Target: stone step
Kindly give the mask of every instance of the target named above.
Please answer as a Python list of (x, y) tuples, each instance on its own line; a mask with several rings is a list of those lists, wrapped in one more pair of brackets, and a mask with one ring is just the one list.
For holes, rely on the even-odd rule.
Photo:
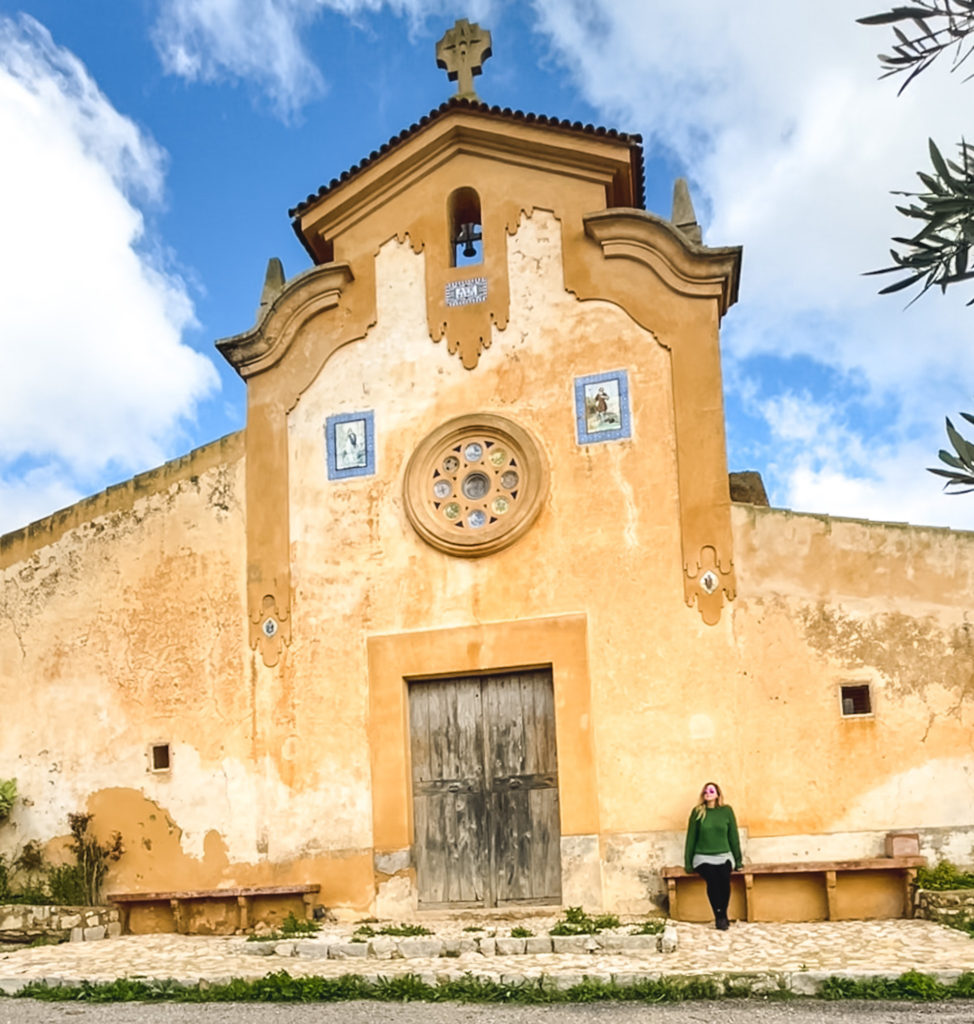
[(479, 953), (484, 956), (508, 956), (550, 954), (616, 954), (658, 952), (671, 953), (677, 949), (677, 930), (669, 921), (659, 935), (600, 933), (566, 936), (451, 938), (441, 939), (435, 936), (400, 938), (377, 936), (367, 941), (349, 941), (344, 939), (324, 938), (275, 939), (263, 941), (249, 941), (240, 946), (243, 953), (254, 956), (299, 957), (317, 959), (412, 959), (449, 958), (468, 953)]

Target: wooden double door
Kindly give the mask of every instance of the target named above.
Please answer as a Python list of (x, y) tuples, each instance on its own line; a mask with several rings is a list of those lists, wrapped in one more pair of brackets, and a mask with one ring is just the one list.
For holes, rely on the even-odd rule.
[(414, 821), (414, 852), (420, 906), (495, 906), (520, 903), (560, 903), (561, 896), (560, 833), (553, 693), (550, 669), (514, 673), (409, 682), (409, 703)]

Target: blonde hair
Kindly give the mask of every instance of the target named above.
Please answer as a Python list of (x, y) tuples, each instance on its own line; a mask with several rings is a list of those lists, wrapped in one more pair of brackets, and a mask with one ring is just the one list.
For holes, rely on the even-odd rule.
[(713, 786), (717, 793), (716, 806), (724, 806), (724, 800), (720, 786), (715, 782), (709, 781), (705, 782), (701, 790), (699, 803), (694, 807), (694, 813), (699, 820), (703, 819), (707, 809), (706, 799), (704, 797), (704, 792), (709, 786)]

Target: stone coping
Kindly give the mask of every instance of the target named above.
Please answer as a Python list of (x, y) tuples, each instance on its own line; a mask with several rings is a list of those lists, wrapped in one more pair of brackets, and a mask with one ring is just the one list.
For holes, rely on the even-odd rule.
[(677, 930), (669, 921), (660, 934), (624, 934), (618, 930), (570, 936), (534, 936), (518, 938), (507, 936), (460, 937), (446, 936), (399, 937), (380, 935), (361, 941), (352, 941), (348, 938), (323, 935), (309, 937), (243, 942), (240, 951), (248, 955), (342, 960), (368, 958), (382, 960), (406, 959), (453, 958), (472, 953), (487, 957), (550, 954), (601, 954), (641, 952), (671, 953), (677, 949)]
[(120, 936), (122, 930), (118, 908), (103, 906), (76, 906), (33, 904), (0, 904), (0, 943), (28, 943), (38, 939), (51, 938), (75, 942), (82, 941), (93, 941)]

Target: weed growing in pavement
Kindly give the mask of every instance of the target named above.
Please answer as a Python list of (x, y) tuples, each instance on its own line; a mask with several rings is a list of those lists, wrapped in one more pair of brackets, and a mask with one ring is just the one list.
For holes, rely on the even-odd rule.
[(398, 925), (394, 924), (386, 925), (376, 930), (369, 924), (360, 924), (351, 935), (351, 942), (363, 942), (378, 935), (405, 937), (427, 936), (433, 934), (429, 929), (422, 925), (402, 923)]
[(563, 919), (555, 924), (549, 931), (550, 936), (564, 936), (590, 934), (620, 926), (620, 921), (616, 915), (608, 914), (593, 918), (584, 911), (582, 907), (567, 907)]
[(281, 924), (280, 929), (263, 934), (252, 934), (248, 936), (247, 941), (251, 942), (280, 941), (313, 934), (319, 931), (321, 926), (318, 922), (299, 919), (291, 911)]
[(524, 938), (533, 937), (534, 933), (528, 928), (521, 926), (516, 926), (511, 929), (510, 934), (512, 938)]
[(654, 935), (659, 934), (664, 930), (665, 924), (665, 920), (658, 919), (648, 919), (640, 924), (632, 927), (629, 932), (630, 935)]

